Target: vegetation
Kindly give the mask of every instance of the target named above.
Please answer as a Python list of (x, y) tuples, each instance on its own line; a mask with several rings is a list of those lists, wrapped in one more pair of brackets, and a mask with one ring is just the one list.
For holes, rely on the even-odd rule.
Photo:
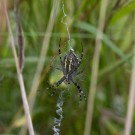
[[(24, 62), (22, 73), (30, 110), (34, 130), (36, 135), (49, 135), (53, 134), (53, 126), (54, 117), (59, 117), (56, 113), (57, 108), (56, 105), (61, 91), (65, 91), (63, 97), (64, 103), (62, 107), (63, 113), (63, 117), (60, 128), (60, 135), (131, 135), (135, 135), (134, 125), (135, 123), (134, 114), (132, 115), (134, 108), (135, 90), (134, 86), (135, 78), (135, 73), (133, 57), (134, 57), (135, 33), (135, 12), (135, 0), (116, 0), (112, 1), (106, 0), (72, 0), (64, 1), (64, 9), (67, 16), (65, 18), (62, 9), (63, 4), (61, 0), (20, 0), (19, 4), (16, 6), (16, 0), (7, 1), (6, 4), (10, 26), (7, 23), (6, 9), (3, 7), (4, 0), (0, 0), (0, 134), (9, 134), (21, 135), (30, 134), (27, 129), (23, 103), (19, 85), (15, 59), (12, 50), (11, 41), (11, 37), (14, 37), (14, 46), (16, 47), (18, 58), (20, 55), (20, 49), (18, 45), (18, 26), (16, 22), (16, 16), (15, 7), (18, 6), (20, 23), (23, 33), (24, 34), (19, 34), (23, 37), (24, 45)], [(67, 23), (71, 39), (70, 43), (78, 58), (80, 57), (82, 48), (81, 43), (82, 43), (84, 51), (84, 57), (78, 71), (83, 71), (82, 73), (74, 77), (79, 84), (86, 95), (87, 101), (83, 100), (79, 102), (79, 92), (73, 84), (67, 85), (63, 83), (58, 88), (55, 95), (50, 96), (50, 93), (54, 90), (48, 88), (49, 84), (53, 84), (61, 78), (62, 72), (55, 69), (61, 67), (58, 53), (60, 37), (61, 39), (61, 46), (62, 56), (63, 58), (69, 49), (68, 38), (68, 32), (66, 26), (62, 21), (62, 20)], [(12, 31), (12, 36), (9, 30), (9, 27)]]

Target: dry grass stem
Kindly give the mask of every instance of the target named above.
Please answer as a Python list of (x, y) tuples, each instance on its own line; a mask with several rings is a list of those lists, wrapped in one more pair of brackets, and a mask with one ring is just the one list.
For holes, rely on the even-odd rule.
[[(85, 123), (84, 135), (90, 135), (91, 131), (91, 129), (93, 114), (94, 102), (95, 96), (97, 85), (97, 80), (99, 64), (100, 55), (102, 42), (102, 35), (101, 33), (97, 33), (95, 44), (95, 49), (93, 58), (92, 69), (91, 80), (88, 99), (87, 108), (86, 118)], [(103, 32), (104, 28), (105, 20), (106, 10), (108, 2), (108, 0), (102, 0), (101, 5), (100, 12), (99, 23), (98, 30), (101, 32)]]
[(16, 65), (17, 72), (19, 84), (20, 86), (21, 93), (23, 104), (25, 114), (28, 128), (29, 132), (30, 135), (34, 135), (34, 131), (31, 118), (30, 115), (29, 107), (28, 104), (26, 95), (25, 90), (23, 78), (21, 71), (19, 67), (18, 59), (16, 50), (15, 45), (14, 39), (11, 28), (9, 19), (6, 6), (5, 1), (6, 0), (3, 0), (4, 10), (5, 8), (5, 13), (7, 21), (7, 24), (11, 40), (11, 46), (13, 53)]
[[(129, 96), (128, 107), (127, 114), (126, 118), (125, 125), (124, 135), (130, 135), (131, 133), (132, 126), (133, 114), (135, 102), (135, 55), (134, 55), (133, 60), (133, 65), (131, 75), (131, 81), (129, 91)], [(134, 48), (134, 54), (135, 54), (135, 46)]]

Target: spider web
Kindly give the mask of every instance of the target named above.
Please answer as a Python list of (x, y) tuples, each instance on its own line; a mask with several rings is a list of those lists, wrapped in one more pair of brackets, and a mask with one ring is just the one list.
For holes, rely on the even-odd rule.
[[(63, 95), (64, 91), (61, 91), (58, 99), (57, 102), (56, 106), (57, 108), (56, 112), (59, 116), (59, 118), (54, 118), (54, 126), (53, 127), (54, 135), (59, 135), (60, 128), (61, 122), (63, 118), (63, 113), (62, 109), (64, 102), (64, 101)], [(64, 21), (64, 19), (67, 15), (65, 12), (64, 6), (64, 2), (62, 0), (62, 8), (63, 16), (61, 20), (61, 24), (62, 22), (66, 27), (66, 28), (68, 35), (68, 44), (70, 47), (71, 49), (70, 40), (70, 35), (67, 22)]]

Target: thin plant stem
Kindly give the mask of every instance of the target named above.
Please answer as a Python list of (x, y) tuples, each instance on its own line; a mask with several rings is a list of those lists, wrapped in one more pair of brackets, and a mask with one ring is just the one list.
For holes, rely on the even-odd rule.
[(87, 0), (83, 0), (82, 2), (81, 0), (81, 3), (76, 13), (73, 21), (71, 22), (74, 23), (81, 13), (87, 2)]
[(6, 0), (3, 0), (4, 10), (5, 8), (5, 13), (7, 21), (7, 24), (11, 40), (11, 46), (13, 53), (16, 65), (17, 72), (19, 84), (20, 86), (21, 93), (23, 104), (23, 106), (26, 118), (28, 128), (29, 132), (30, 135), (34, 135), (34, 131), (31, 118), (29, 108), (27, 99), (24, 85), (23, 76), (19, 67), (18, 59), (16, 50), (15, 45), (15, 44), (12, 31), (11, 28), (9, 19), (6, 6), (5, 1)]
[(19, 53), (19, 67), (22, 73), (23, 70), (24, 62), (24, 41), (22, 32), (22, 28), (20, 23), (19, 14), (19, 5), (20, 1), (19, 0), (15, 0), (15, 7), (16, 21), (18, 35), (18, 39)]
[[(125, 122), (124, 135), (130, 135), (131, 133), (132, 126), (133, 114), (135, 102), (135, 40), (134, 43), (134, 51), (133, 62), (131, 63), (133, 63), (132, 67), (131, 78), (129, 91), (129, 95), (128, 106), (126, 120)], [(134, 37), (134, 30), (135, 30), (133, 26), (133, 31), (132, 32)], [(135, 21), (133, 19), (133, 25)]]
[[(134, 54), (133, 60), (133, 65), (131, 75), (131, 82), (129, 90), (129, 94), (128, 107), (126, 119), (125, 126), (124, 135), (130, 135), (131, 133), (132, 123), (133, 115), (135, 100), (135, 56)], [(135, 46), (134, 48), (134, 52), (135, 54)]]
[(108, 1), (109, 0), (102, 0), (101, 2), (100, 15), (99, 20), (99, 24), (98, 28), (100, 32), (98, 33), (97, 34), (95, 44), (95, 49), (93, 59), (92, 68), (91, 81), (89, 91), (88, 99), (87, 110), (85, 124), (84, 135), (90, 135), (91, 131), (92, 121), (93, 114), (94, 104), (95, 97), (97, 85), (98, 74), (99, 62), (101, 50), (102, 42), (102, 36), (101, 32), (102, 33), (104, 29), (105, 19), (106, 12)]

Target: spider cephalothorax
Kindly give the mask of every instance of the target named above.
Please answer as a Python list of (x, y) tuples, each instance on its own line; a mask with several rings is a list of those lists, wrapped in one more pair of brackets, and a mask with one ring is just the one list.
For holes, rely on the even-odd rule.
[[(78, 73), (78, 69), (82, 61), (83, 55), (83, 47), (82, 49), (82, 53), (80, 59), (77, 57), (73, 49), (71, 48), (68, 53), (67, 53), (63, 59), (62, 59), (61, 55), (60, 42), (59, 45), (59, 54), (61, 66), (61, 67), (60, 71), (61, 69), (63, 73), (63, 76), (59, 81), (54, 84), (55, 85), (50, 86), (50, 88), (54, 88), (55, 86), (57, 87), (63, 82), (67, 83), (65, 84), (70, 84), (71, 82), (76, 86), (79, 91), (80, 95), (80, 100), (82, 100), (82, 94), (85, 100), (86, 100), (85, 94), (83, 92), (78, 84), (79, 83), (77, 83), (73, 80), (73, 76), (77, 75)], [(56, 89), (57, 88), (55, 88), (52, 94), (53, 95), (55, 93)]]

